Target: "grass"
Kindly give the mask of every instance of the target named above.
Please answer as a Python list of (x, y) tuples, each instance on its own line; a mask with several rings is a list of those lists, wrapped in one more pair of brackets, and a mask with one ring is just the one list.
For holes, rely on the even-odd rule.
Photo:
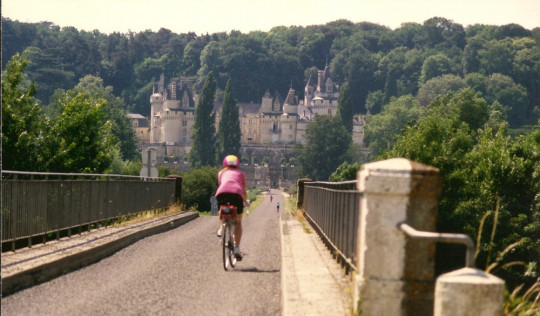
[(289, 213), (297, 218), (297, 219), (301, 224), (303, 228), (304, 232), (309, 234), (313, 232), (311, 227), (308, 223), (306, 219), (303, 214), (304, 214), (302, 210), (298, 210), (296, 207), (297, 203), (296, 199), (293, 195), (289, 195), (285, 194), (285, 210)]
[(183, 205), (174, 204), (167, 209), (163, 209), (143, 212), (135, 214), (130, 216), (126, 216), (119, 218), (114, 222), (113, 227), (122, 227), (129, 226), (135, 224), (145, 222), (157, 218), (172, 215), (178, 214), (184, 211), (183, 209)]

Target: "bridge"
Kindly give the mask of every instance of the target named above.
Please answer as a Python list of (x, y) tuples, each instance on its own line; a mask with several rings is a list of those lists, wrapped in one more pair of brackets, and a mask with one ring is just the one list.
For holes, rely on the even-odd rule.
[[(275, 198), (273, 204), (266, 198), (259, 207), (244, 219), (245, 231), (242, 247), (247, 255), (232, 273), (222, 271), (219, 253), (219, 241), (215, 236), (217, 218), (188, 212), (125, 228), (91, 229), (60, 240), (2, 254), (2, 288), (9, 295), (2, 298), (2, 312), (10, 315), (82, 313), (119, 314), (199, 314), (316, 315), (361, 313), (367, 315), (452, 315), (461, 310), (500, 312), (504, 282), (471, 267), (459, 270), (453, 275), (440, 277), (435, 281), (433, 266), (434, 241), (459, 242), (469, 245), (466, 236), (433, 233), (436, 216), (436, 206), (441, 183), (437, 169), (401, 159), (364, 165), (356, 181), (336, 184), (311, 182), (307, 178), (299, 181), (297, 218), (289, 213), (276, 213), (274, 202), (285, 205), (286, 201), (279, 191), (272, 191)], [(32, 283), (48, 273), (57, 277), (29, 288), (22, 283)], [(47, 268), (46, 261), (54, 256), (61, 257)], [(78, 266), (83, 268), (67, 274), (61, 272), (72, 270)], [(168, 193), (172, 202), (175, 198), (174, 193)], [(82, 230), (76, 225), (68, 230)]]

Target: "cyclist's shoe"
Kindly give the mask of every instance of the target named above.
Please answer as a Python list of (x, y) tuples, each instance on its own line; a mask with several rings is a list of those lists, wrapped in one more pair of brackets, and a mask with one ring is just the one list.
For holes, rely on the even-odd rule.
[(239, 247), (234, 247), (234, 252), (235, 258), (239, 261), (241, 261), (243, 257), (243, 255), (240, 250)]
[(221, 225), (217, 232), (217, 237), (221, 237), (222, 236), (222, 232), (223, 228)]

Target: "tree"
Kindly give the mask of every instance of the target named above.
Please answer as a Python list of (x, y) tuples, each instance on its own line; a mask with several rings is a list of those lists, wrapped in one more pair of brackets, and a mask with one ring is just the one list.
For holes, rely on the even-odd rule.
[(349, 164), (348, 162), (344, 162), (332, 173), (329, 179), (329, 181), (334, 182), (339, 182), (343, 181), (356, 180), (357, 178), (357, 173), (360, 169), (360, 164), (356, 162), (356, 163)]
[(466, 44), (465, 31), (461, 25), (440, 17), (433, 17), (423, 22), (423, 28), (425, 32), (426, 43), (429, 47), (440, 48), (449, 48), (454, 46), (462, 49)]
[(343, 123), (348, 131), (352, 134), (354, 109), (353, 110), (352, 96), (350, 90), (349, 84), (345, 83), (341, 88), (338, 100), (338, 111)]
[(479, 50), (480, 72), (487, 76), (496, 73), (500, 73), (504, 75), (511, 76), (513, 69), (513, 54), (512, 41), (509, 37), (500, 41), (492, 40), (484, 44), (483, 48)]
[(306, 144), (299, 158), (305, 176), (315, 180), (319, 180), (326, 181), (334, 170), (345, 160), (348, 147), (351, 142), (351, 138), (339, 116), (317, 115), (312, 123), (307, 126), (306, 133)]
[(423, 84), (430, 79), (441, 76), (447, 74), (453, 74), (454, 72), (452, 68), (452, 61), (445, 55), (440, 53), (435, 55), (430, 56), (425, 59), (422, 67), (420, 80)]
[(429, 80), (425, 83), (420, 86), (417, 97), (421, 105), (425, 106), (429, 104), (433, 100), (437, 97), (447, 94), (449, 92), (456, 92), (466, 87), (466, 83), (461, 77), (454, 75), (447, 74), (442, 76), (433, 78)]
[(382, 109), (384, 103), (384, 99), (385, 97), (383, 91), (379, 90), (375, 90), (377, 91), (370, 91), (367, 96), (366, 101), (366, 105), (365, 105), (367, 112), (368, 115), (375, 115), (379, 113)]
[(464, 74), (474, 73), (479, 72), (480, 69), (479, 50), (482, 49), (483, 44), (483, 40), (479, 37), (471, 37), (468, 41), (463, 51), (462, 65)]
[(57, 118), (49, 123), (44, 145), (47, 150), (47, 161), (45, 161), (46, 170), (57, 172), (80, 173), (103, 173), (110, 165), (113, 160), (115, 149), (117, 149), (117, 141), (112, 132), (112, 122), (104, 120), (107, 116), (105, 106), (107, 102), (103, 99), (95, 99), (69, 90), (59, 101), (60, 114)]
[(190, 154), (190, 164), (192, 167), (209, 166), (213, 166), (216, 164), (215, 137), (215, 113), (213, 112), (214, 100), (216, 89), (216, 83), (214, 79), (213, 72), (210, 72), (207, 77), (203, 86), (195, 112), (195, 119), (192, 136), (193, 144)]
[(385, 151), (391, 149), (397, 137), (406, 126), (414, 123), (420, 118), (424, 111), (416, 99), (409, 95), (398, 98), (393, 98), (389, 104), (385, 105), (382, 111), (377, 115), (369, 116), (364, 127), (365, 136), (363, 141), (369, 145), (370, 153), (371, 157), (376, 157)]
[(36, 91), (36, 87), (34, 83), (28, 84), (24, 79), (24, 71), (27, 65), (28, 61), (25, 54), (21, 55), (15, 54), (7, 64), (6, 71), (2, 78), (2, 168), (8, 170), (31, 171), (42, 171), (38, 162), (42, 160), (41, 149), (38, 143), (41, 137), (43, 113), (39, 104), (34, 97)]
[(497, 101), (505, 107), (505, 111), (508, 118), (508, 121), (512, 127), (518, 127), (527, 122), (528, 106), (528, 99), (527, 90), (522, 86), (514, 82), (511, 77), (496, 73), (486, 78), (486, 93), (485, 97), (487, 102), (490, 103)]
[[(539, 216), (538, 189), (538, 171), (539, 161), (538, 150), (540, 142), (538, 125), (532, 134), (519, 138), (514, 142), (508, 137), (506, 123), (502, 121), (495, 122), (488, 118), (488, 108), (485, 101), (476, 93), (471, 90), (465, 90), (453, 96), (449, 95), (438, 99), (430, 105), (427, 112), (416, 125), (407, 127), (404, 133), (398, 137), (393, 149), (385, 154), (385, 158), (396, 157), (403, 157), (439, 168), (444, 183), (439, 205), (437, 230), (443, 232), (455, 232), (466, 233), (479, 241), (476, 264), (484, 268), (491, 263), (504, 249), (513, 244), (513, 251), (505, 256), (503, 262), (530, 262), (538, 259), (538, 233), (540, 228), (536, 225)], [(439, 273), (463, 264), (461, 255), (455, 263), (438, 248), (437, 253), (436, 269)], [(504, 276), (511, 288), (524, 280), (513, 269), (511, 264), (507, 267), (494, 271), (497, 275)]]
[(131, 160), (138, 156), (136, 149), (136, 137), (131, 120), (128, 117), (124, 107), (123, 100), (113, 95), (113, 87), (109, 86), (105, 87), (102, 79), (91, 75), (87, 75), (81, 79), (78, 85), (73, 88), (73, 93), (81, 93), (86, 96), (95, 99), (102, 99), (106, 100), (105, 108), (107, 115), (105, 120), (110, 120), (112, 124), (112, 132), (115, 137), (119, 141), (119, 145), (121, 156), (124, 160)]
[(200, 63), (201, 67), (198, 71), (198, 76), (203, 77), (207, 75), (210, 71), (218, 73), (221, 67), (220, 58), (220, 49), (219, 44), (215, 41), (210, 41), (204, 48), (201, 53), (200, 58)]
[(223, 103), (217, 136), (217, 160), (218, 162), (227, 155), (232, 154), (239, 157), (241, 145), (241, 133), (239, 117), (239, 109), (233, 95), (231, 79), (229, 79), (225, 90)]

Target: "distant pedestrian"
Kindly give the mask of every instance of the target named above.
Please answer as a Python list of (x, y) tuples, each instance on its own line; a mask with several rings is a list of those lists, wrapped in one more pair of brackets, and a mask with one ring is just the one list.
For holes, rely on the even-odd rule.
[(278, 201), (276, 205), (277, 211), (278, 214), (279, 212), (280, 205)]
[(270, 200), (272, 203), (273, 199), (273, 196), (271, 194), (270, 196)]

